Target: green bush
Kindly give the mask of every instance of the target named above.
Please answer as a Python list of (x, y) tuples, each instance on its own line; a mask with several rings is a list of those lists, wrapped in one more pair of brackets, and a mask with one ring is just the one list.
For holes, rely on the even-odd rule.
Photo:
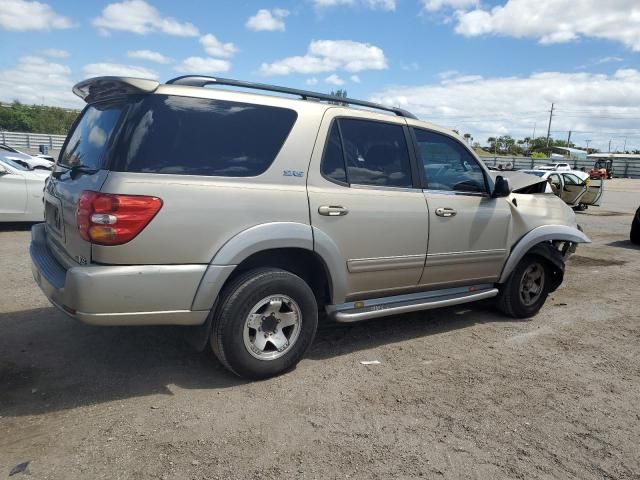
[(55, 107), (41, 106), (34, 105), (32, 106), (24, 105), (18, 102), (15, 102), (10, 105), (0, 105), (0, 130), (33, 133), (60, 134), (66, 135), (80, 112), (76, 110), (72, 110)]
[(533, 152), (531, 155), (532, 158), (549, 158), (542, 152)]

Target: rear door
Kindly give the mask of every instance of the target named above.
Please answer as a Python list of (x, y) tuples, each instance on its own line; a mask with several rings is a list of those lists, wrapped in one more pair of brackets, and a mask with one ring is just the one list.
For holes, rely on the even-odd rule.
[[(417, 182), (406, 124), (402, 118), (373, 114), (362, 114), (362, 119), (352, 110), (332, 108), (324, 115), (318, 143), (324, 147), (314, 151), (308, 182), (308, 192), (311, 220), (317, 242), (325, 238), (334, 243), (345, 269), (347, 298), (354, 299), (376, 296), (392, 295), (394, 290), (399, 291), (416, 286), (423, 270), (426, 253), (428, 218), (425, 199)], [(341, 113), (350, 115), (342, 118)]]
[(64, 264), (76, 263), (85, 264), (91, 262), (91, 244), (80, 236), (76, 220), (76, 213), (80, 194), (86, 190), (99, 191), (109, 172), (102, 167), (104, 159), (124, 108), (122, 102), (105, 102), (95, 105), (89, 105), (84, 111), (67, 138), (45, 191), (45, 218), (48, 244), (56, 257)]
[(598, 179), (586, 179), (587, 186), (587, 190), (584, 195), (580, 199), (580, 203), (586, 205), (599, 206), (603, 194), (604, 188), (604, 181), (603, 177)]

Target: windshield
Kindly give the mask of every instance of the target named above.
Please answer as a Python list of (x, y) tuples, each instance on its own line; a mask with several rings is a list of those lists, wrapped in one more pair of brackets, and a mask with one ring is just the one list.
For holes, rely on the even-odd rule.
[(24, 171), (28, 171), (29, 169), (25, 167), (20, 163), (7, 159), (0, 159), (0, 164), (4, 163), (4, 164), (9, 166), (17, 170)]
[(60, 156), (59, 164), (68, 167), (84, 166), (93, 169), (101, 169), (103, 156), (123, 108), (122, 104), (105, 104), (93, 105), (87, 107), (68, 140), (63, 151)]
[(525, 171), (523, 172), (529, 174), (534, 175), (540, 177), (542, 177), (545, 173), (546, 172), (536, 171)]

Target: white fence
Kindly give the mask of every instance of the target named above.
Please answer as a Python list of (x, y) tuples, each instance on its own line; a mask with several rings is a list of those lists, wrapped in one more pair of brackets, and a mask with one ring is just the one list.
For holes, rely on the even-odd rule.
[(60, 150), (66, 137), (65, 135), (55, 135), (35, 133), (12, 132), (0, 131), (0, 143), (4, 143), (16, 148), (34, 149), (38, 149), (40, 145), (46, 145), (51, 150)]
[[(506, 170), (532, 169), (550, 162), (565, 162), (570, 164), (573, 168), (579, 170), (584, 168), (587, 172), (593, 168), (595, 163), (595, 159), (579, 160), (560, 160), (544, 158), (518, 157), (481, 157), (484, 163), (489, 166), (501, 167)], [(640, 178), (640, 159), (613, 159), (614, 177), (636, 178)]]

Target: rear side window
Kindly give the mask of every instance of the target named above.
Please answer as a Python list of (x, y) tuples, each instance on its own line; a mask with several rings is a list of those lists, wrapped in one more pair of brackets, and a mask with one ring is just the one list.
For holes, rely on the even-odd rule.
[(342, 146), (339, 129), (337, 121), (334, 121), (332, 127), (325, 149), (321, 167), (321, 173), (329, 179), (341, 183), (347, 183), (343, 151)]
[(151, 95), (144, 97), (131, 107), (119, 144), (122, 151), (115, 156), (120, 163), (114, 167), (121, 171), (175, 174), (240, 177), (256, 176), (265, 172), (274, 160), (292, 128), (298, 115), (293, 110), (275, 107), (208, 99), (175, 96)]
[[(341, 118), (335, 121), (333, 126), (323, 159), (322, 172), (327, 178), (351, 184), (402, 187), (412, 187), (412, 182), (410, 161), (407, 144), (402, 126), (394, 124), (367, 120)], [(346, 176), (342, 173), (346, 166)]]
[(122, 104), (105, 103), (87, 107), (68, 140), (60, 157), (59, 163), (69, 167), (81, 165), (94, 169), (100, 169), (102, 165), (102, 160), (109, 141), (114, 131), (123, 108)]

